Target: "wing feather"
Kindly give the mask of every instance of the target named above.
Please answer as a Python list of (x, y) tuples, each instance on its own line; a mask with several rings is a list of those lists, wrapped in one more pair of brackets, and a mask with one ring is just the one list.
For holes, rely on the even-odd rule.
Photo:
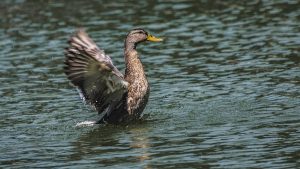
[(110, 113), (113, 107), (121, 104), (124, 94), (127, 93), (128, 87), (128, 83), (124, 79), (124, 77), (120, 71), (114, 66), (110, 57), (104, 53), (104, 51), (99, 48), (87, 34), (84, 30), (81, 29), (73, 35), (69, 41), (69, 46), (70, 47), (66, 48), (65, 57), (66, 57), (64, 70), (68, 78), (80, 91), (84, 98), (84, 100), (94, 106), (98, 112)]

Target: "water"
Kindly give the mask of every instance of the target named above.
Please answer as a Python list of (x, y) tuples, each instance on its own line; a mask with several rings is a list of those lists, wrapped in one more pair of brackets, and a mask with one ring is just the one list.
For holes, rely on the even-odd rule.
[[(300, 4), (298, 0), (220, 1), (132, 1), (128, 2), (120, 1), (56, 1), (6, 0), (0, 2), (0, 50), (0, 168), (31, 168), (35, 167), (86, 168), (98, 167), (115, 168), (300, 168), (300, 54)], [(141, 27), (160, 37), (166, 38), (163, 43), (146, 43), (138, 46), (151, 86), (150, 100), (145, 111), (146, 120), (125, 126), (100, 125), (75, 127), (78, 123), (94, 119), (96, 113), (82, 103), (75, 89), (71, 86), (63, 73), (63, 51), (71, 34), (79, 27), (84, 27), (95, 40), (113, 59), (115, 64), (120, 70), (124, 70), (123, 53), (123, 41), (130, 28)]]

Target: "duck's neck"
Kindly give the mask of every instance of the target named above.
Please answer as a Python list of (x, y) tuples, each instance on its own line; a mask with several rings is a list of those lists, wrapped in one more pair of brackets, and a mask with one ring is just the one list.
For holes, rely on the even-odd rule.
[(124, 54), (126, 67), (125, 72), (125, 80), (129, 82), (129, 83), (133, 83), (136, 79), (146, 79), (144, 71), (143, 66), (139, 57), (138, 53), (136, 49), (136, 45), (133, 43), (126, 43), (125, 41), (125, 47)]
[(126, 39), (124, 45), (124, 53), (128, 52), (129, 51), (136, 50), (136, 43), (129, 41), (131, 40)]

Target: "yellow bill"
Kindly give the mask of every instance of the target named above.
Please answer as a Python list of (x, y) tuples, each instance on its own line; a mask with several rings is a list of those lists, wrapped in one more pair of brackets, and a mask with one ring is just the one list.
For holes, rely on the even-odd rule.
[(160, 38), (157, 38), (153, 36), (150, 34), (148, 34), (147, 39), (149, 41), (156, 42), (160, 42), (164, 40)]

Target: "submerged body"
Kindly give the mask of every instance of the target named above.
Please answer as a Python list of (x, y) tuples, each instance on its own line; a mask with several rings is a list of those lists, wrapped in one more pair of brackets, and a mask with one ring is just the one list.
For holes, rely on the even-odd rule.
[(126, 67), (125, 72), (125, 78), (122, 74), (113, 64), (111, 58), (100, 49), (83, 30), (79, 30), (75, 35), (71, 37), (69, 44), (70, 44), (66, 51), (65, 72), (72, 84), (78, 87), (86, 102), (90, 104), (98, 111), (99, 115), (98, 123), (104, 122), (117, 124), (123, 122), (128, 122), (132, 120), (139, 119), (147, 103), (149, 97), (150, 89), (143, 67), (142, 63), (136, 50), (137, 44), (144, 41), (162, 41), (162, 39), (156, 38), (146, 32), (142, 29), (133, 29), (127, 36), (125, 40), (125, 45), (124, 54)]

